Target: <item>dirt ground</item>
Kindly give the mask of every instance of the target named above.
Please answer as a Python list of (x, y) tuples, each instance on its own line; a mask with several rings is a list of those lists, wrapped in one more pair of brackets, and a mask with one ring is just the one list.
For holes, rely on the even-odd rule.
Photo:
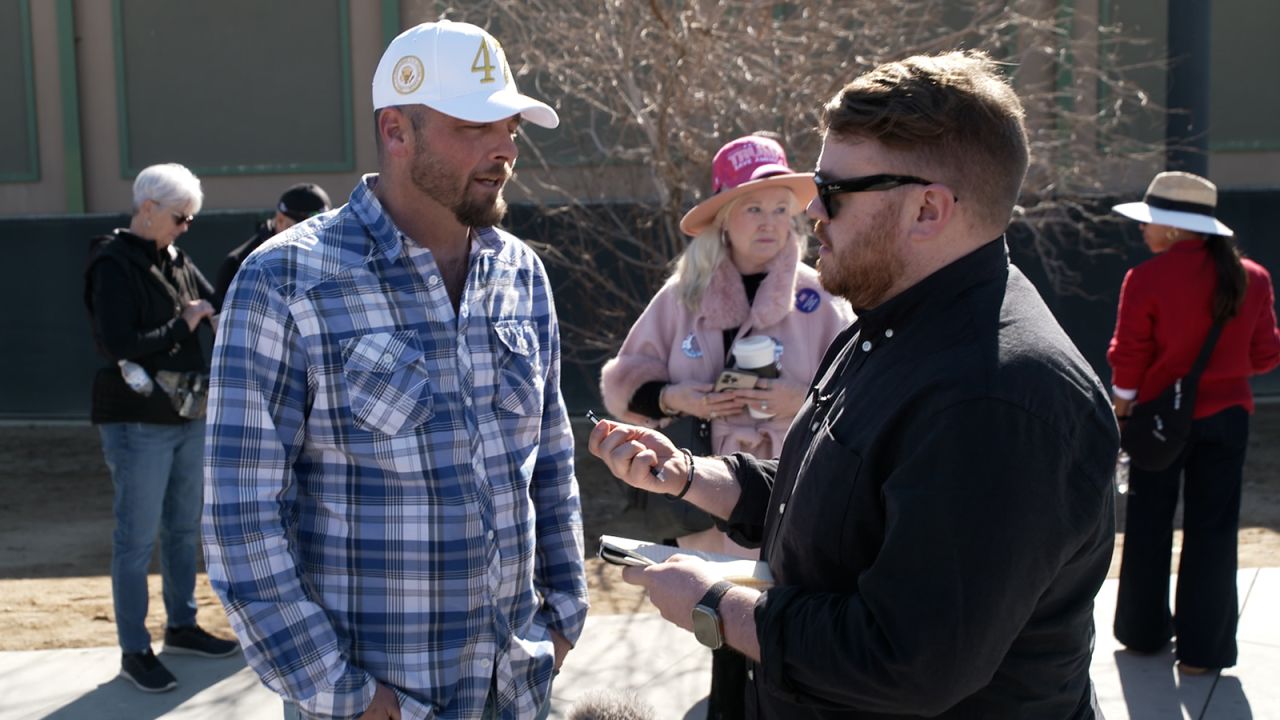
[[(0, 428), (0, 650), (16, 650), (111, 646), (116, 644), (109, 575), (112, 524), (111, 483), (102, 459), (96, 430), (88, 426), (4, 426)], [(1253, 421), (1243, 495), (1239, 553), (1241, 567), (1280, 567), (1280, 404), (1261, 405)], [(580, 454), (579, 465), (588, 553), (594, 553), (596, 537), (604, 533), (644, 537), (640, 513), (628, 507), (626, 490), (592, 457)], [(606, 614), (653, 611), (640, 590), (622, 583), (617, 569), (592, 558), (587, 562), (593, 613)], [(197, 587), (201, 624), (214, 631), (230, 634), (225, 616), (201, 574)], [(155, 639), (161, 636), (164, 619), (159, 577), (151, 576), (152, 601), (148, 624)], [(1112, 571), (1117, 571), (1121, 535)]]

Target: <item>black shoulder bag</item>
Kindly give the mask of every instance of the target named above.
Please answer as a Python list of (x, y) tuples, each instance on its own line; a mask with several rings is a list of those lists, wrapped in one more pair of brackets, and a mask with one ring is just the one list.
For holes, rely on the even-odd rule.
[(1129, 455), (1134, 466), (1149, 472), (1157, 472), (1168, 468), (1180, 455), (1190, 435), (1198, 382), (1207, 364), (1224, 324), (1216, 321), (1209, 333), (1194, 364), (1188, 374), (1176, 380), (1157, 397), (1149, 401), (1137, 403), (1122, 424), (1121, 435), (1121, 446)]

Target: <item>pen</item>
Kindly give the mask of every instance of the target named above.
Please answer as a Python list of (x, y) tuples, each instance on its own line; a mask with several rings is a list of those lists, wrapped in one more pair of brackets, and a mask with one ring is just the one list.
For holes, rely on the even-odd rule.
[[(660, 468), (656, 466), (650, 466), (649, 473), (659, 480), (665, 482), (665, 480), (662, 476)], [(586, 413), (586, 418), (594, 424), (598, 424), (602, 420), (593, 412), (595, 411), (589, 409)]]

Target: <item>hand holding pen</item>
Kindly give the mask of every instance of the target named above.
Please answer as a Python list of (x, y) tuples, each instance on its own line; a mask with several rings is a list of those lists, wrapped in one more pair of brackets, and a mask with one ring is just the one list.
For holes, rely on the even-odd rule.
[(585, 416), (596, 426), (590, 435), (589, 449), (604, 461), (615, 475), (632, 485), (653, 492), (665, 492), (664, 489), (654, 488), (631, 482), (626, 476), (630, 465), (640, 462), (648, 462), (648, 474), (660, 482), (665, 482), (661, 468), (667, 458), (679, 452), (661, 433), (645, 428), (610, 421), (601, 429), (602, 419), (589, 409)]

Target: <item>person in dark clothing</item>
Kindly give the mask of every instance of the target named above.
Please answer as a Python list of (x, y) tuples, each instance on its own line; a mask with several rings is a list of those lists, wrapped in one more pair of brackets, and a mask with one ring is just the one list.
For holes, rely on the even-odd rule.
[(234, 278), (245, 258), (270, 238), (301, 222), (331, 209), (330, 197), (320, 186), (310, 183), (299, 183), (288, 188), (279, 199), (274, 216), (260, 222), (251, 238), (231, 251), (220, 266), (214, 286), (217, 305), (220, 309)]
[[(775, 584), (763, 592), (717, 580), (709, 564), (685, 555), (648, 568), (624, 568), (624, 580), (645, 586), (661, 613), (712, 647), (725, 643), (752, 659), (745, 701), (749, 718), (1092, 718), (1100, 716), (1090, 679), (1093, 598), (1106, 576), (1114, 544), (1113, 468), (1120, 440), (1105, 389), (1022, 272), (1010, 264), (1003, 236), (1028, 163), (1022, 105), (987, 55), (957, 52), (884, 64), (845, 86), (823, 109), (824, 142), (815, 179), (819, 195), (807, 208), (820, 242), (819, 274), (825, 288), (848, 299), (860, 318), (832, 342), (776, 461), (738, 453), (720, 458), (694, 458), (649, 429), (604, 421), (593, 430), (589, 446), (621, 480), (646, 490), (679, 495), (720, 518), (738, 542), (759, 545)], [(660, 465), (665, 483), (649, 474)]]
[(134, 182), (131, 226), (94, 240), (87, 269), (85, 294), (95, 343), (109, 363), (94, 375), (90, 419), (98, 426), (114, 489), (115, 528), (112, 545), (112, 587), (118, 638), (123, 652), (121, 675), (146, 692), (160, 692), (176, 688), (177, 680), (154, 655), (145, 623), (148, 605), (147, 571), (158, 534), (161, 540), (163, 594), (168, 620), (164, 639), (166, 652), (222, 658), (238, 651), (237, 642), (214, 637), (199, 627), (194, 593), (202, 502), (202, 465), (204, 441), (203, 396), (210, 368), (197, 334), (202, 323), (210, 323), (215, 311), (212, 287), (174, 241), (190, 227), (203, 202), (199, 179), (178, 163), (146, 167)]

